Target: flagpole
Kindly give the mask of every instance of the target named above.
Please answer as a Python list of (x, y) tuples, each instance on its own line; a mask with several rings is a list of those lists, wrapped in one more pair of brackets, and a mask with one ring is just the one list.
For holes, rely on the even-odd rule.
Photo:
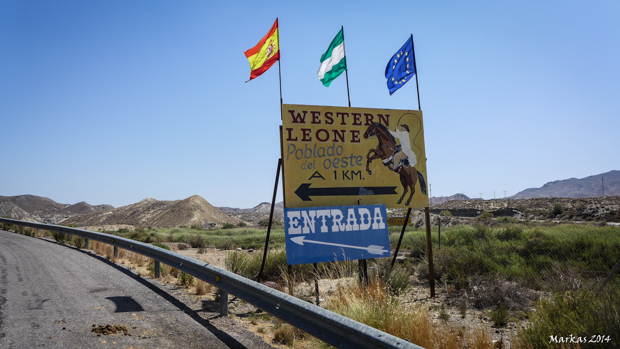
[(418, 106), (418, 110), (421, 110), (420, 105), (419, 87), (418, 84), (418, 72), (416, 64), (415, 53), (414, 43), (412, 33), (411, 35), (412, 45), (413, 57), (413, 61), (415, 73), (416, 84), (417, 96)]
[[(430, 294), (431, 298), (435, 298), (435, 287), (434, 270), (432, 250), (432, 243), (430, 222), (430, 210), (428, 206), (424, 207), (425, 215), (425, 220), (427, 243), (427, 256), (428, 262)], [(421, 110), (420, 103), (419, 89), (418, 82), (418, 72), (416, 64), (414, 44), (413, 39), (413, 35), (411, 34), (412, 47), (413, 55), (413, 61), (415, 73), (416, 82), (416, 86), (418, 105), (418, 110)]]
[[(278, 60), (279, 79), (280, 99), (280, 103), (282, 107), (283, 101), (282, 97), (281, 78), (281, 49), (279, 31), (279, 21), (278, 24), (278, 52), (280, 56)], [(282, 120), (282, 116), (281, 114), (281, 118)], [(278, 17), (277, 20), (278, 22)], [(415, 65), (415, 60), (414, 63)]]
[[(345, 70), (346, 82), (347, 88), (348, 106), (351, 107), (350, 96), (349, 90), (348, 71), (348, 66)], [(343, 31), (343, 48), (345, 59), (345, 63), (346, 61), (346, 56), (347, 58), (346, 51), (346, 47), (345, 43), (344, 36), (343, 26), (341, 26), (341, 30)]]
[(281, 79), (281, 74), (280, 63), (281, 55), (280, 58), (278, 61), (279, 77), (280, 94), (280, 101), (281, 107), (283, 103), (282, 96)]

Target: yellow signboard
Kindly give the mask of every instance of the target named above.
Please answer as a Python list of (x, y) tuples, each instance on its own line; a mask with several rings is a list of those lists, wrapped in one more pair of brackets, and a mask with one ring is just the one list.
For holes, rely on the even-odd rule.
[(383, 204), (391, 208), (416, 207), (428, 207), (426, 161), (422, 115), (421, 111), (340, 107), (282, 104), (282, 155), (284, 166), (284, 189), (286, 208)]
[[(405, 223), (405, 217), (389, 217), (388, 220), (388, 225), (391, 226), (403, 226)], [(411, 217), (409, 217), (409, 218), (407, 221), (407, 225), (411, 225)]]

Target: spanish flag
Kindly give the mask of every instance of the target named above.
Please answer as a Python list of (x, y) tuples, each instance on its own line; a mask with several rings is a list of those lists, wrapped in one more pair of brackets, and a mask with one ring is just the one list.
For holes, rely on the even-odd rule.
[(258, 44), (249, 50), (245, 51), (245, 55), (249, 60), (251, 71), (251, 75), (249, 81), (259, 76), (269, 69), (274, 63), (280, 59), (279, 42), (278, 20), (276, 17), (276, 20), (268, 33), (260, 40)]

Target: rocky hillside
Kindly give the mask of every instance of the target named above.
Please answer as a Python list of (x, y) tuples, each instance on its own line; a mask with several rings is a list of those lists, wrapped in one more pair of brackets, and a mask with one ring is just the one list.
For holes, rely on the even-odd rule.
[(435, 197), (431, 197), (430, 200), (430, 204), (433, 205), (438, 205), (448, 201), (461, 200), (467, 200), (471, 199), (467, 196), (463, 194), (459, 193), (456, 194), (451, 196), (445, 197), (447, 196)]
[(61, 224), (82, 227), (107, 229), (109, 227), (121, 226), (144, 227), (171, 227), (199, 225), (205, 227), (209, 227), (213, 224), (220, 226), (226, 223), (237, 224), (242, 220), (226, 214), (213, 206), (200, 196), (196, 195), (183, 200), (169, 201), (160, 201), (148, 198), (134, 204), (100, 212), (96, 212), (74, 216), (61, 222)]
[[(241, 220), (255, 224), (258, 224), (261, 220), (268, 219), (270, 214), (271, 204), (267, 202), (264, 202), (252, 208), (246, 209), (233, 208), (225, 207), (218, 207), (221, 211), (229, 215), (237, 218)], [(284, 209), (283, 202), (279, 202), (281, 203), (276, 203), (274, 210), (274, 219), (281, 221), (283, 221), (284, 217)]]
[(75, 215), (93, 212), (98, 212), (114, 208), (110, 205), (101, 205), (93, 206), (85, 202), (81, 202), (73, 205), (58, 203), (48, 198), (31, 195), (22, 195), (18, 196), (0, 196), (0, 216), (21, 220), (52, 224), (56, 224)]
[(616, 196), (620, 195), (620, 171), (615, 170), (605, 173), (591, 176), (579, 179), (573, 178), (549, 182), (545, 184), (540, 188), (532, 188), (524, 190), (511, 197), (513, 199), (523, 199), (549, 197), (564, 198), (579, 198), (603, 196)]
[(495, 217), (508, 216), (528, 220), (543, 220), (547, 219), (569, 221), (597, 221), (620, 222), (620, 196), (581, 198), (576, 199), (570, 198), (538, 198), (514, 200), (510, 199), (476, 200), (449, 201), (437, 206), (431, 206), (430, 212), (437, 214), (445, 210), (449, 211), (453, 217), (467, 217), (471, 218), (479, 216), (484, 211), (492, 213)]

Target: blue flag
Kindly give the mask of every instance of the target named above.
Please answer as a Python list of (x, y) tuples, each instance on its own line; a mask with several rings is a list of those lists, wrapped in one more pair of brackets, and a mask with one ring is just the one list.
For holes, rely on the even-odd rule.
[(391, 95), (411, 79), (416, 74), (415, 70), (413, 46), (413, 41), (411, 36), (407, 41), (391, 59), (386, 66), (385, 75), (387, 82), (387, 86)]

